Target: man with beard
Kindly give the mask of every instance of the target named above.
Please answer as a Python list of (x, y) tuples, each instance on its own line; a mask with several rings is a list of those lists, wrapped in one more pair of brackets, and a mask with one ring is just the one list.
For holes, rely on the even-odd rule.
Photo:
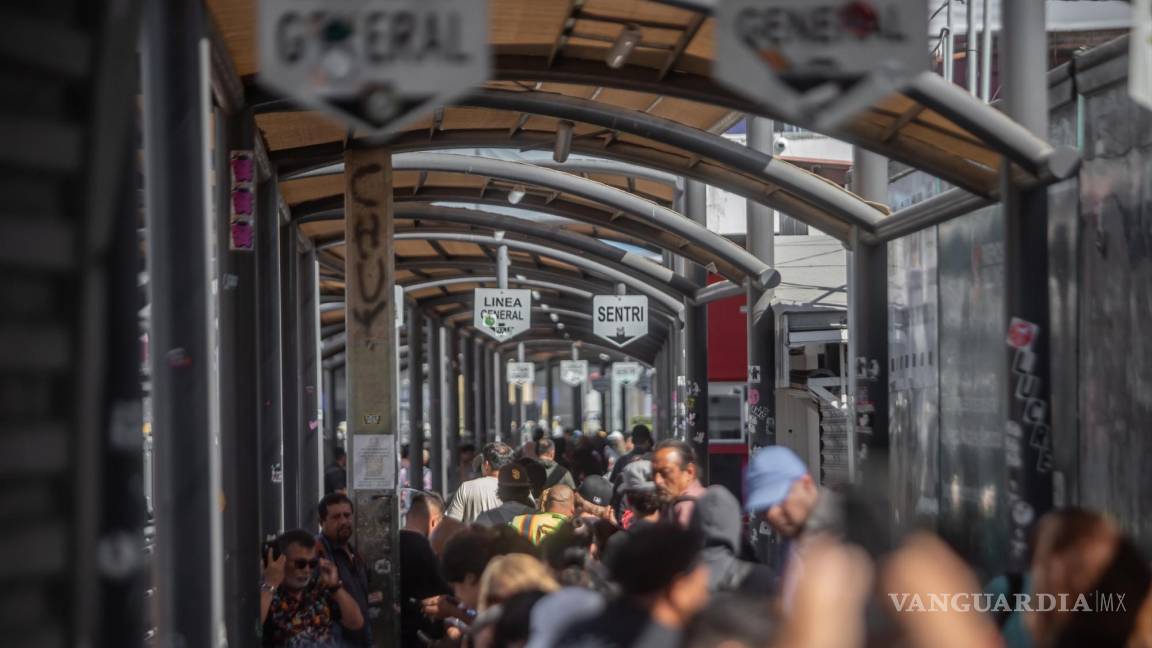
[[(330, 493), (319, 502), (318, 511), (321, 533), (317, 539), (324, 558), (334, 563), (344, 588), (355, 601), (363, 619), (367, 619), (370, 599), (366, 564), (350, 542), (353, 530), (353, 504), (347, 496), (341, 493)], [(359, 648), (372, 646), (369, 624), (364, 623), (362, 628), (355, 630), (336, 624), (336, 645)]]

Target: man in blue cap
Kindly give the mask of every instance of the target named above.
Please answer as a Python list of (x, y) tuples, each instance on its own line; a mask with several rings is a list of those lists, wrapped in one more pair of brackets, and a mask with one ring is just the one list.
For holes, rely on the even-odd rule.
[(802, 459), (788, 447), (770, 446), (761, 449), (751, 458), (745, 476), (745, 510), (756, 518), (766, 521), (780, 537), (788, 542), (783, 591), (785, 608), (789, 607), (801, 567), (795, 559), (803, 552), (802, 545), (807, 538), (822, 533), (842, 535), (843, 519), (842, 505), (838, 495), (818, 486)]
[(832, 492), (817, 485), (801, 458), (788, 448), (781, 446), (770, 446), (760, 450), (751, 459), (745, 477), (746, 511), (767, 521), (781, 537), (794, 539), (817, 532), (839, 533), (843, 524), (840, 498)]

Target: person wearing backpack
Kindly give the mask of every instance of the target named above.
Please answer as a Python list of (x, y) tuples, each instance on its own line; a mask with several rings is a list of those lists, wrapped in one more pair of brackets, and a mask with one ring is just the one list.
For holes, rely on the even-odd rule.
[(535, 448), (536, 456), (546, 469), (546, 479), (544, 483), (544, 491), (556, 485), (562, 484), (574, 490), (577, 486), (569, 470), (555, 461), (556, 445), (551, 439), (542, 438), (536, 442)]

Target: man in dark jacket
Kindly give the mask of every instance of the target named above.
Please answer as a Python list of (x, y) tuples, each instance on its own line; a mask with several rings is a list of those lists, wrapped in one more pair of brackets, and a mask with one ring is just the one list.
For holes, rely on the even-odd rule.
[[(353, 506), (351, 501), (344, 493), (335, 492), (324, 496), (317, 507), (321, 533), (317, 538), (322, 557), (334, 563), (344, 588), (355, 601), (364, 620), (369, 618), (370, 594), (368, 590), (368, 574), (366, 564), (350, 542), (353, 528)], [(344, 647), (366, 647), (372, 645), (369, 623), (364, 623), (362, 628), (351, 630), (337, 623), (336, 632), (337, 645)]]
[(498, 496), (502, 502), (501, 506), (484, 512), (476, 518), (475, 524), (488, 527), (507, 525), (511, 523), (516, 516), (535, 512), (531, 496), (531, 482), (526, 469), (521, 465), (514, 463), (500, 469), (498, 476)]
[(545, 490), (557, 484), (563, 484), (573, 489), (577, 488), (569, 470), (555, 461), (556, 455), (556, 445), (551, 439), (543, 438), (536, 443), (536, 454), (538, 459), (544, 466), (546, 470)]
[(643, 459), (651, 459), (653, 444), (652, 434), (648, 427), (638, 423), (631, 431), (632, 450), (619, 458), (614, 465), (609, 478), (613, 485), (618, 485), (620, 481), (620, 474), (626, 466), (635, 461)]
[(704, 537), (704, 547), (701, 553), (701, 562), (709, 567), (709, 588), (711, 592), (728, 591), (767, 596), (775, 592), (776, 580), (772, 571), (767, 566), (742, 560), (737, 557), (741, 544), (743, 526), (740, 503), (725, 487), (715, 485), (707, 488), (704, 494), (698, 498), (692, 524)]

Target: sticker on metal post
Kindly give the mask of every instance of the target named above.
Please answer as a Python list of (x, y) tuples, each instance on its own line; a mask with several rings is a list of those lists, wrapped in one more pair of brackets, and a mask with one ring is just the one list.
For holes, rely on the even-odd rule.
[(760, 365), (748, 365), (748, 384), (757, 385), (761, 383), (761, 369)]
[(1018, 349), (1032, 349), (1039, 334), (1039, 325), (1013, 316), (1008, 331), (1007, 340), (1007, 344), (1012, 347)]
[(474, 327), (501, 342), (528, 330), (531, 325), (531, 291), (526, 289), (492, 289), (476, 288), (474, 294)]

